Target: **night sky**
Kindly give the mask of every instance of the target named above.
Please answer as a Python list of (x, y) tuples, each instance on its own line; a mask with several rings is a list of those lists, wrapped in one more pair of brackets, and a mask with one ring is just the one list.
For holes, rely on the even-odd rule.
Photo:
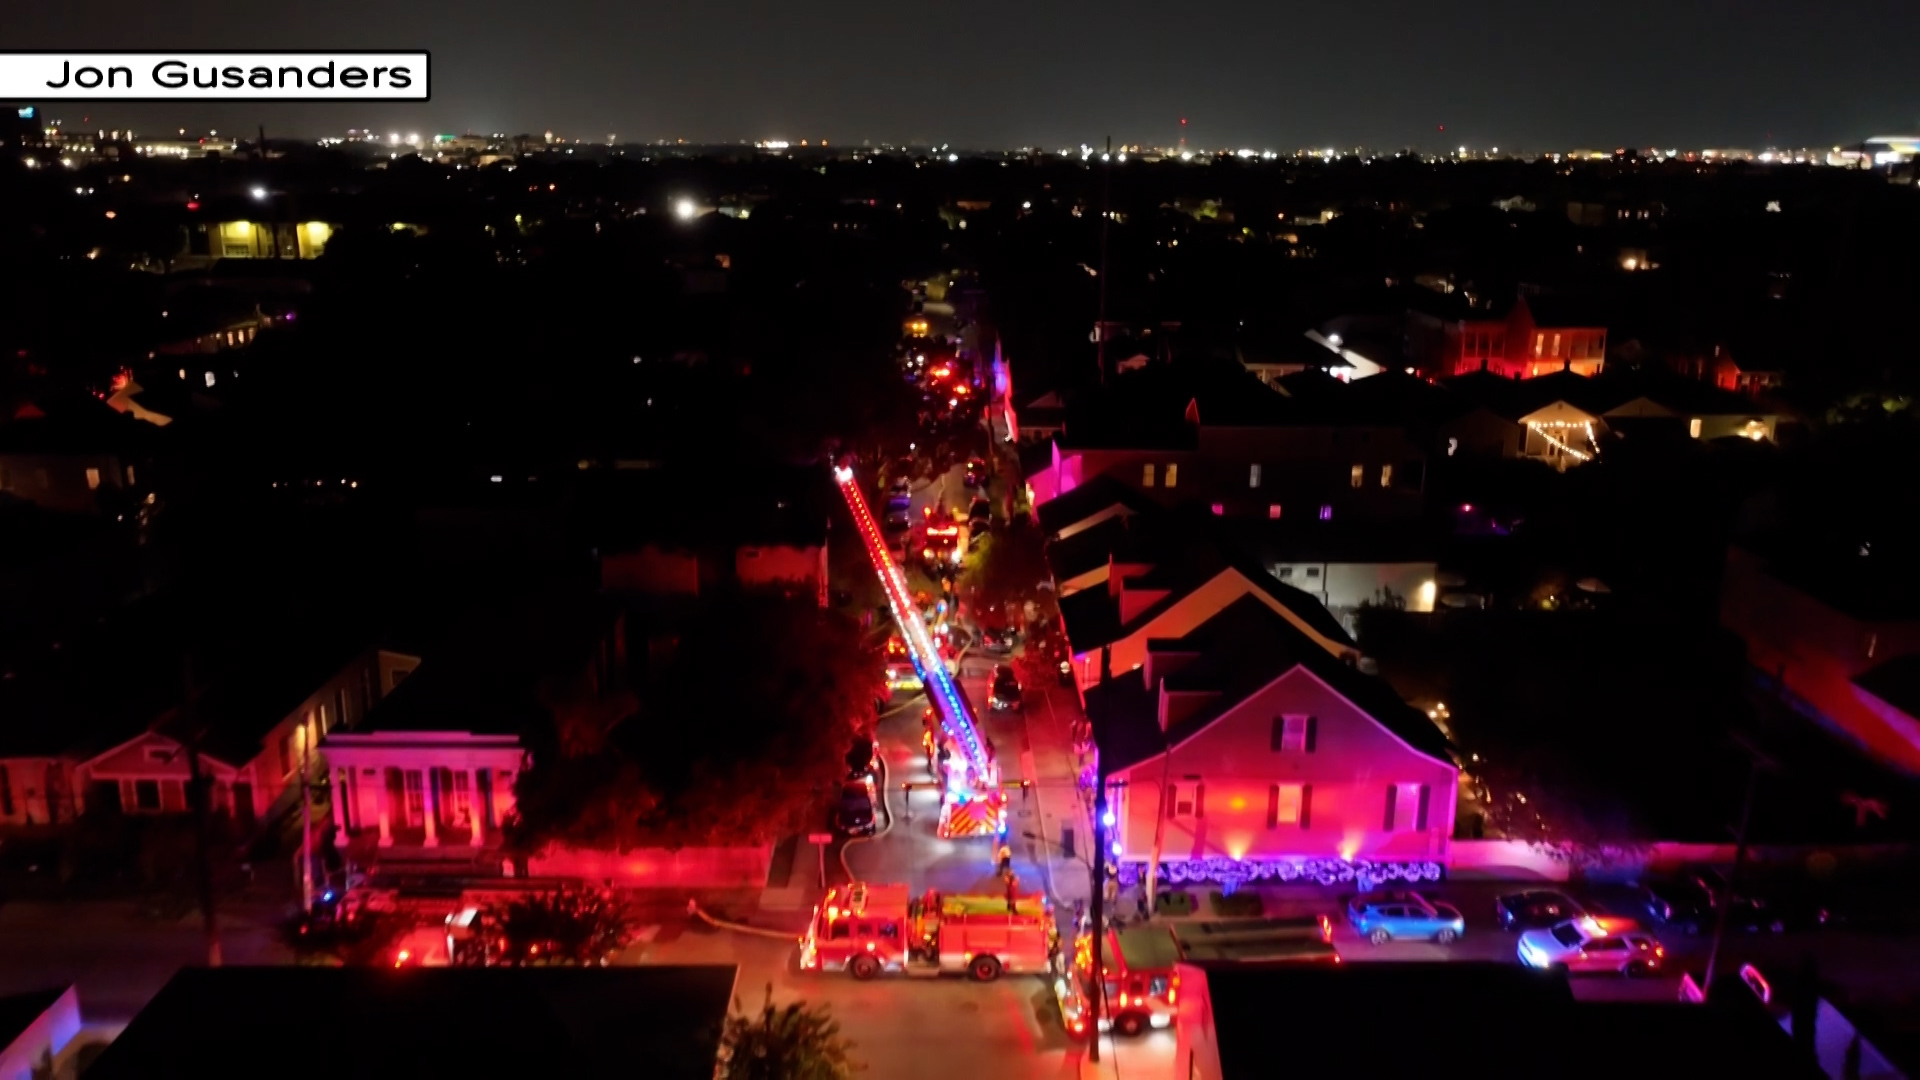
[(1648, 0), (1437, 3), (1403, 0), (1026, 3), (912, 4), (879, 0), (737, 0), (727, 3), (518, 0), (16, 0), (0, 5), (0, 48), (429, 49), (434, 55), (433, 101), (407, 105), (50, 105), (47, 115), (95, 127), (269, 129), (269, 135), (329, 135), (357, 125), (406, 133), (547, 132), (574, 138), (721, 142), (772, 138), (1054, 148), (1101, 139), (1171, 145), (1186, 115), (1190, 145), (1288, 150), (1309, 146), (1571, 148), (1822, 146), (1920, 130), (1920, 5), (1906, 0)]

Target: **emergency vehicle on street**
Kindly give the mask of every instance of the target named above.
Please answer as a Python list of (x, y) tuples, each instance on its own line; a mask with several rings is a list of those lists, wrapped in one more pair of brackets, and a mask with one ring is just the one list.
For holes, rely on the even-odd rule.
[(923, 977), (964, 973), (977, 981), (992, 981), (1006, 974), (1053, 974), (1064, 970), (1051, 905), (1043, 896), (951, 895), (929, 890), (917, 899), (905, 884), (872, 884), (857, 882), (843, 889), (831, 889), (816, 910), (801, 944), (800, 968), (806, 971), (844, 971), (863, 981), (888, 971)]

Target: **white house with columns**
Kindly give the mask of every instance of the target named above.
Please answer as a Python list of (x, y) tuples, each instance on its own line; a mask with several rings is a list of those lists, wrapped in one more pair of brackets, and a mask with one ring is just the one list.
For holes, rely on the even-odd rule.
[(528, 761), (518, 735), (459, 732), (367, 731), (334, 733), (322, 744), (334, 795), (332, 803), (336, 843), (342, 852), (365, 848), (370, 840), (377, 848), (485, 847), (514, 809), (513, 783)]

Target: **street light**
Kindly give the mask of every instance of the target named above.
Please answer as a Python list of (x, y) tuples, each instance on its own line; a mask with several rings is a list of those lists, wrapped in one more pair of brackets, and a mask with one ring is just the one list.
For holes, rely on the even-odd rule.
[(257, 200), (265, 200), (268, 196), (267, 188), (256, 186), (251, 189), (251, 196)]
[(683, 198), (675, 202), (674, 209), (675, 216), (684, 221), (690, 221), (696, 217), (698, 209), (695, 203), (691, 199)]

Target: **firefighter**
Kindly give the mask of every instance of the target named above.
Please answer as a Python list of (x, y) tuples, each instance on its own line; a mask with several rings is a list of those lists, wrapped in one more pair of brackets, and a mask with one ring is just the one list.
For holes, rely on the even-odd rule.
[(1012, 879), (1013, 874), (1011, 865), (1012, 859), (1012, 854), (1010, 846), (1003, 844), (999, 849), (997, 856), (998, 874), (1004, 878)]

